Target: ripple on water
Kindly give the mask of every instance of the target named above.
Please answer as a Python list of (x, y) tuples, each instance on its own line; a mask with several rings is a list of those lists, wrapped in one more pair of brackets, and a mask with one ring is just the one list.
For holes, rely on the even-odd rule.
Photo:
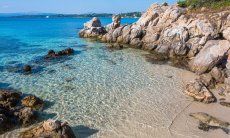
[[(37, 75), (25, 76), (18, 74), (13, 74), (6, 72), (0, 72), (3, 82), (10, 83), (12, 87), (17, 88), (26, 93), (30, 93), (34, 94), (55, 104), (50, 107), (44, 112), (56, 114), (54, 118), (70, 122), (72, 126), (81, 125), (87, 126), (99, 130), (98, 135), (103, 135), (107, 132), (113, 131), (115, 134), (117, 125), (130, 119), (131, 120), (139, 119), (147, 123), (150, 121), (149, 125), (160, 126), (168, 125), (173, 116), (184, 106), (183, 102), (177, 103), (176, 101), (183, 101), (184, 97), (180, 95), (181, 91), (181, 82), (179, 77), (175, 75), (181, 72), (181, 70), (165, 65), (155, 65), (147, 62), (143, 56), (146, 52), (134, 49), (127, 49), (110, 52), (102, 48), (103, 45), (95, 43), (93, 44), (88, 43), (87, 45), (94, 47), (86, 52), (72, 56), (71, 59), (56, 63), (47, 65), (46, 68), (47, 72)], [(162, 76), (162, 74), (167, 74), (175, 76), (174, 79)], [(147, 116), (150, 108), (153, 116), (144, 119), (146, 114)]]

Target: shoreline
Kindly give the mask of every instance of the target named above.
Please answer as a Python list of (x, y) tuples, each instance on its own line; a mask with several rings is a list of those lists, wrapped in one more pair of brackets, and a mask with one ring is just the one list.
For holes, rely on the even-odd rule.
[[(113, 16), (113, 22), (105, 26), (101, 26), (101, 22), (98, 18), (94, 18), (83, 25), (85, 27), (79, 32), (79, 36), (83, 38), (93, 38), (105, 43), (109, 43), (110, 48), (118, 49), (123, 49), (123, 45), (128, 45), (135, 48), (146, 50), (153, 53), (154, 58), (152, 58), (153, 62), (158, 61), (167, 60), (179, 57), (185, 57), (186, 59), (184, 66), (188, 66), (188, 69), (199, 75), (199, 76), (190, 82), (187, 82), (184, 89), (185, 93), (196, 101), (203, 102), (203, 104), (210, 104), (211, 108), (214, 102), (220, 106), (224, 106), (228, 108), (230, 104), (229, 98), (229, 80), (230, 76), (229, 71), (230, 57), (229, 53), (230, 45), (230, 11), (222, 11), (212, 13), (188, 14), (188, 9), (179, 7), (175, 5), (172, 6), (153, 4), (141, 17), (137, 22), (130, 25), (121, 25), (119, 16)], [(225, 122), (217, 118), (222, 118), (221, 114), (214, 116), (208, 114), (205, 112), (211, 112), (207, 109), (203, 109), (201, 112), (187, 114), (187, 116), (191, 116), (200, 121), (199, 128), (205, 131), (212, 129), (221, 129), (228, 134), (229, 128), (228, 118), (225, 118)], [(178, 60), (179, 64), (184, 61)], [(210, 123), (215, 120), (216, 124)], [(225, 127), (221, 125), (226, 124)], [(221, 111), (222, 114), (225, 111)]]

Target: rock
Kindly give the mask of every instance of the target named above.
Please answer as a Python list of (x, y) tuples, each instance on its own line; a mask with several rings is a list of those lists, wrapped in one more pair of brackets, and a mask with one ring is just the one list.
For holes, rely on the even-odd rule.
[(211, 74), (207, 73), (209, 74), (204, 74), (200, 75), (200, 77), (199, 78), (202, 83), (207, 87), (214, 88), (215, 86), (215, 81)]
[(206, 103), (210, 103), (215, 102), (215, 98), (213, 94), (205, 87), (203, 83), (198, 80), (194, 81), (196, 82), (192, 82), (186, 85), (186, 88), (185, 93), (188, 95), (192, 97), (197, 101), (198, 101)]
[(102, 27), (101, 24), (101, 20), (100, 22), (99, 18), (95, 17), (93, 19), (84, 24), (84, 28), (88, 29), (94, 27)]
[(189, 32), (188, 34), (187, 28), (186, 28), (182, 26), (178, 26), (174, 27), (173, 28), (171, 27), (165, 30), (163, 33), (162, 39), (167, 42), (178, 42), (178, 41), (182, 43), (183, 43), (187, 41), (188, 41), (189, 37)]
[(110, 44), (106, 46), (110, 49), (120, 50), (124, 48), (124, 46), (123, 45), (118, 43), (113, 43), (115, 44)]
[(226, 28), (223, 32), (223, 36), (226, 40), (230, 41), (230, 27)]
[(79, 32), (79, 36), (85, 38), (99, 38), (99, 36), (101, 36), (107, 33), (106, 29), (103, 27), (92, 27), (88, 29), (83, 29)]
[(211, 40), (207, 42), (207, 43), (197, 56), (195, 56), (195, 58), (189, 62), (189, 66), (191, 70), (199, 74), (205, 73), (206, 72), (210, 70), (215, 66), (221, 62), (222, 62), (225, 57), (226, 59), (226, 55), (230, 47), (230, 42), (229, 42), (226, 40)]
[(74, 53), (74, 50), (72, 48), (68, 48), (66, 49), (65, 49), (61, 51), (59, 51), (57, 55), (60, 56), (66, 55), (70, 55)]
[(33, 110), (31, 108), (27, 107), (23, 108), (19, 111), (18, 118), (19, 116), (19, 121), (20, 121), (23, 127), (30, 125), (34, 123), (37, 117)]
[(106, 26), (107, 33), (108, 31), (109, 33), (109, 31), (117, 28), (120, 27), (121, 21), (121, 17), (118, 15), (113, 15), (112, 19), (112, 23)]
[(53, 50), (49, 50), (46, 56), (44, 57), (47, 59), (57, 58), (63, 56), (68, 56), (73, 54), (74, 52), (75, 51), (71, 48), (69, 48), (56, 52)]
[(22, 126), (24, 127), (32, 124), (36, 122), (38, 118), (38, 117), (35, 111), (32, 110), (34, 109), (41, 109), (42, 105), (43, 107), (43, 101), (38, 98), (34, 96), (28, 96), (26, 97), (22, 100), (23, 95), (20, 93), (14, 90), (0, 89), (0, 134), (13, 129), (15, 128), (19, 128)]
[(55, 121), (55, 120), (50, 119), (46, 121), (45, 121), (42, 126), (43, 126), (44, 130), (47, 131), (53, 131), (59, 129), (61, 127), (61, 123), (59, 121)]
[(6, 131), (10, 129), (13, 125), (14, 124), (10, 121), (9, 116), (8, 118), (5, 114), (1, 113), (0, 114), (0, 134), (2, 134)]
[(171, 52), (177, 56), (184, 56), (188, 53), (189, 49), (189, 47), (184, 43), (180, 41), (174, 43), (169, 47), (171, 48)]
[(205, 131), (208, 131), (210, 129), (221, 129), (228, 134), (229, 132), (229, 128), (230, 124), (229, 123), (218, 119), (206, 113), (199, 112), (197, 113), (191, 113), (190, 116), (198, 120), (199, 120), (200, 124), (199, 122), (199, 128)]
[(218, 29), (213, 26), (218, 26), (213, 23), (215, 22), (212, 22), (206, 18), (205, 18), (201, 16), (206, 16), (204, 15), (200, 15), (200, 18), (199, 15), (196, 15), (198, 16), (194, 19), (195, 18), (190, 19), (190, 22), (188, 26), (187, 27), (191, 38), (198, 37), (202, 38), (201, 39), (199, 43), (201, 45), (205, 45), (205, 44), (207, 41), (215, 38), (218, 37), (219, 32), (216, 30)]
[(23, 68), (24, 71), (27, 72), (31, 72), (32, 68), (30, 65), (25, 65)]
[(215, 67), (210, 71), (212, 72), (210, 72), (212, 76), (216, 81), (216, 82), (220, 83), (224, 83), (225, 77), (225, 73), (220, 69), (216, 67)]
[(148, 26), (150, 22), (158, 17), (161, 12), (163, 12), (160, 5), (156, 4), (152, 4), (150, 7), (141, 17), (136, 23), (138, 26), (144, 27)]
[(170, 46), (172, 45), (168, 44), (164, 44), (166, 43), (158, 45), (158, 47), (154, 50), (157, 52), (161, 54), (168, 54), (170, 50)]
[(194, 37), (196, 38), (192, 38), (187, 41), (186, 44), (188, 47), (189, 51), (187, 55), (189, 58), (195, 57), (196, 55), (200, 50), (203, 46), (199, 44), (199, 43), (201, 39), (202, 38)]
[(220, 105), (227, 107), (230, 107), (230, 103), (228, 102), (220, 102)]
[(9, 108), (9, 109), (16, 106), (18, 102), (20, 99), (21, 93), (17, 92), (13, 90), (10, 90), (0, 89), (0, 107)]
[(49, 119), (50, 120), (44, 121), (45, 122), (39, 124), (35, 126), (30, 129), (24, 131), (20, 133), (20, 137), (24, 138), (33, 137), (49, 137), (68, 138), (74, 138), (76, 137), (71, 129), (71, 127), (69, 127), (67, 123), (62, 123), (59, 121), (57, 121)]
[(157, 25), (161, 26), (160, 25), (168, 26), (172, 24), (173, 22), (177, 21), (178, 18), (184, 13), (185, 13), (185, 9), (183, 8), (181, 8), (177, 6), (171, 6), (167, 7), (167, 9), (164, 9), (164, 11), (161, 16)]
[(43, 108), (44, 104), (44, 102), (39, 98), (35, 96), (31, 95), (32, 96), (27, 96), (21, 100), (22, 105), (27, 106), (25, 107), (29, 107), (35, 110), (41, 110)]
[(99, 18), (95, 17), (93, 19), (88, 22), (84, 24), (84, 28), (83, 29), (79, 31), (79, 36), (85, 38), (95, 37), (96, 38), (103, 35), (107, 33), (106, 29), (105, 28), (101, 26), (101, 22), (100, 22)]

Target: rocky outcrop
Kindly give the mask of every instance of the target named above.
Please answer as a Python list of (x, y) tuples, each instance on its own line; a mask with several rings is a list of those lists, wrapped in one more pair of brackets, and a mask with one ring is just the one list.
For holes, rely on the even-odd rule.
[(97, 37), (105, 34), (106, 33), (106, 29), (105, 28), (101, 26), (101, 24), (100, 20), (96, 17), (95, 16), (92, 20), (84, 24), (84, 29), (79, 32), (79, 36), (82, 37), (86, 37), (84, 38), (91, 37)]
[(25, 138), (41, 137), (54, 138), (74, 138), (76, 137), (73, 132), (70, 126), (69, 127), (67, 123), (62, 123), (62, 122), (49, 119), (50, 120), (44, 121), (45, 122), (39, 124), (35, 126), (30, 129), (26, 130), (20, 134), (20, 137)]
[[(16, 127), (23, 126), (23, 127), (26, 126), (30, 125), (36, 122), (38, 118), (36, 111), (37, 108), (32, 108), (32, 106), (27, 106), (28, 104), (25, 105), (25, 103), (33, 103), (28, 105), (37, 105), (38, 102), (34, 102), (35, 99), (38, 99), (37, 97), (33, 96), (27, 96), (30, 97), (34, 97), (34, 98), (27, 98), (23, 99), (24, 95), (21, 93), (14, 90), (12, 90), (0, 89), (0, 134), (5, 132), (6, 131), (11, 130)], [(39, 104), (40, 103), (43, 103), (43, 101), (39, 99)], [(21, 103), (20, 101), (22, 100), (23, 102)], [(28, 101), (26, 102), (23, 101)]]
[[(199, 101), (208, 102), (206, 103), (213, 102), (213, 96), (209, 90), (209, 88), (214, 88), (217, 83), (224, 83), (225, 78), (230, 78), (230, 61), (229, 64), (229, 69), (226, 69), (227, 58), (230, 52), (229, 27), (230, 29), (230, 12), (229, 10), (218, 12), (205, 12), (197, 14), (188, 12), (189, 9), (184, 8), (173, 5), (170, 6), (166, 4), (161, 5), (157, 4), (153, 4), (140, 18), (137, 22), (129, 25), (120, 25), (118, 18), (113, 18), (113, 23), (110, 24), (106, 32), (100, 33), (93, 33), (96, 35), (91, 35), (90, 29), (86, 27), (79, 33), (80, 37), (95, 37), (102, 41), (102, 42), (111, 43), (125, 44), (131, 47), (140, 48), (150, 51), (155, 54), (160, 55), (164, 55), (168, 58), (174, 59), (178, 57), (183, 57), (186, 61), (190, 70), (200, 75), (199, 82), (194, 86), (196, 84), (188, 84), (186, 93)], [(230, 92), (230, 85), (229, 90)]]

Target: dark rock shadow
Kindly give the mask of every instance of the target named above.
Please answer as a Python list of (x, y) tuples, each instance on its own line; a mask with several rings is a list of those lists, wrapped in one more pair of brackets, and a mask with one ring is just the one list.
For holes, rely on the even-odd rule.
[(87, 138), (97, 133), (98, 131), (99, 133), (99, 130), (90, 128), (86, 126), (80, 125), (79, 126), (71, 127), (77, 137), (82, 138)]
[(51, 107), (56, 103), (54, 102), (53, 102), (45, 100), (44, 103), (45, 103), (44, 106), (43, 110), (45, 110)]
[(182, 69), (189, 70), (188, 63), (188, 59), (185, 57), (176, 57), (170, 58), (166, 55), (165, 54), (155, 53), (156, 52), (148, 54), (143, 55), (147, 62), (149, 62), (153, 64), (164, 65), (168, 65), (178, 68)]
[(19, 63), (17, 64), (10, 64), (5, 66), (3, 70), (5, 70), (11, 73), (19, 73), (24, 75), (37, 74), (43, 71), (44, 69), (44, 67), (42, 66), (36, 65), (34, 64), (30, 64), (30, 65), (32, 68), (33, 69), (29, 72), (25, 72), (23, 69), (25, 65), (26, 65), (28, 64)]
[(58, 115), (55, 113), (51, 113), (41, 112), (37, 112), (38, 118), (38, 122), (40, 122), (50, 119), (54, 118)]

